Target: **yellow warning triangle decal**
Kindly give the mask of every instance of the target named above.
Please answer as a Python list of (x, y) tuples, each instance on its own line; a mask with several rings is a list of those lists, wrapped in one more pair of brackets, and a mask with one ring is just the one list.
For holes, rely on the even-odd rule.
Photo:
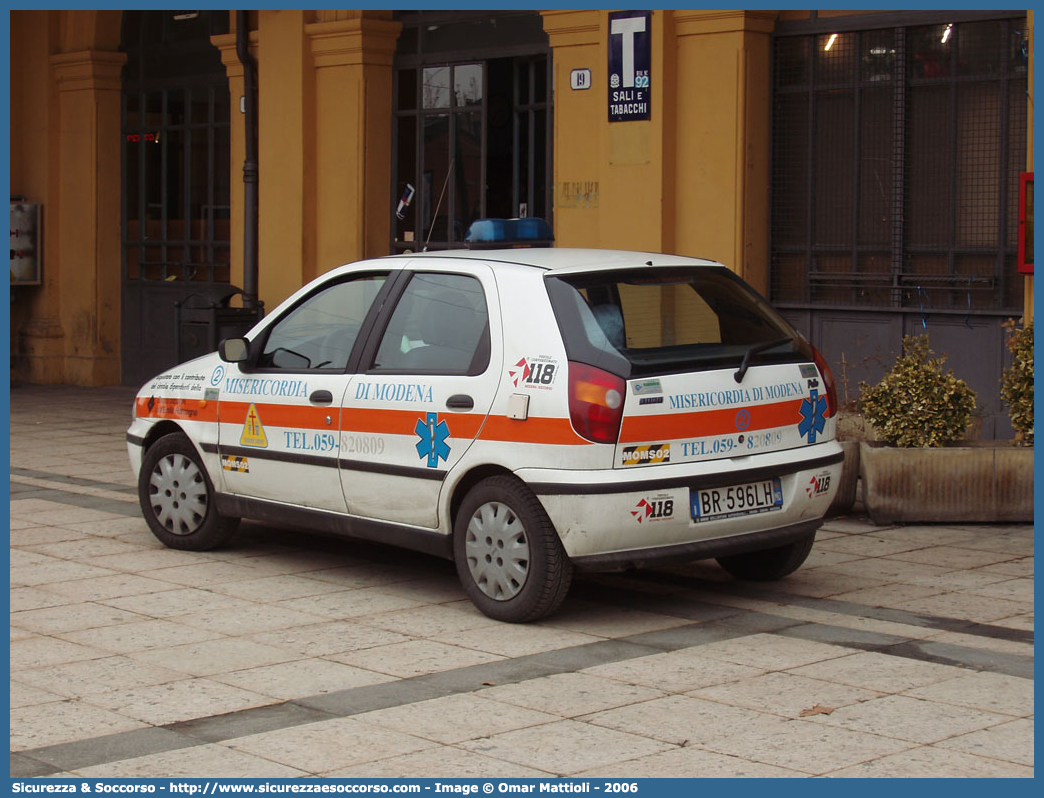
[(247, 412), (243, 430), (240, 440), (240, 444), (244, 446), (250, 446), (264, 448), (268, 447), (268, 441), (255, 404), (251, 403)]

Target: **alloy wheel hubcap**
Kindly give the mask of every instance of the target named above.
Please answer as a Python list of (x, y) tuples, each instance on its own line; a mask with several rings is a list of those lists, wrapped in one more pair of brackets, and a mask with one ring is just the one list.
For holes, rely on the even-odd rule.
[(203, 475), (197, 465), (189, 458), (181, 454), (170, 454), (160, 460), (151, 473), (149, 482), (151, 506), (156, 518), (165, 529), (175, 535), (188, 535), (198, 531), (206, 516), (207, 508), (207, 490)]
[(469, 521), (465, 542), (465, 552), (470, 573), (475, 583), (483, 593), (494, 600), (505, 601), (512, 599), (522, 590), (529, 572), (530, 552), (525, 528), (518, 516), (504, 503), (490, 502), (479, 507)]

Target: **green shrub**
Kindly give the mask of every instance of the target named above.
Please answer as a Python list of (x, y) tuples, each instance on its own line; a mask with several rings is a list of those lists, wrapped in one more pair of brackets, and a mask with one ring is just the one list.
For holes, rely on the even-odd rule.
[(1006, 343), (1014, 358), (1012, 365), (1004, 370), (1001, 381), (1001, 395), (1008, 407), (1012, 425), (1016, 432), (1016, 442), (1027, 445), (1033, 445), (1034, 431), (1034, 345), (1033, 322), (1018, 329), (1014, 320), (1010, 320), (1004, 325), (1008, 333)]
[(860, 383), (861, 395), (858, 408), (887, 442), (900, 447), (940, 446), (961, 439), (976, 408), (976, 394), (964, 381), (954, 377), (951, 370), (942, 371), (946, 356), (933, 357), (927, 336), (905, 336), (903, 340), (903, 354), (877, 385), (871, 387), (866, 382)]

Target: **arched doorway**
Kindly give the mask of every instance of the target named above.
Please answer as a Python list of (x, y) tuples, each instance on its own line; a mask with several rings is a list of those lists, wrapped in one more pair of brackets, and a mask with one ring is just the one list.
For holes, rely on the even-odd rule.
[[(120, 49), (128, 55), (122, 78), (121, 126), (122, 174), (121, 229), (122, 256), (121, 347), (122, 382), (133, 386), (179, 361), (179, 336), (186, 335), (176, 324), (175, 303), (189, 299), (189, 304), (205, 304), (230, 293), (230, 115), (228, 82), (218, 49), (211, 44), (210, 36), (229, 32), (229, 14), (223, 11), (124, 11)], [(180, 341), (182, 358), (203, 352), (193, 341)]]

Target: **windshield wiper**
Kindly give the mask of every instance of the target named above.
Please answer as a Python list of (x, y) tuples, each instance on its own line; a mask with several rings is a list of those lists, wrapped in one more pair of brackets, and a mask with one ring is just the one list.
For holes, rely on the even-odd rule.
[(756, 344), (747, 349), (738, 371), (734, 374), (734, 378), (737, 383), (741, 383), (750, 365), (750, 362), (753, 356), (761, 352), (792, 341), (793, 339), (788, 337), (767, 342)]

